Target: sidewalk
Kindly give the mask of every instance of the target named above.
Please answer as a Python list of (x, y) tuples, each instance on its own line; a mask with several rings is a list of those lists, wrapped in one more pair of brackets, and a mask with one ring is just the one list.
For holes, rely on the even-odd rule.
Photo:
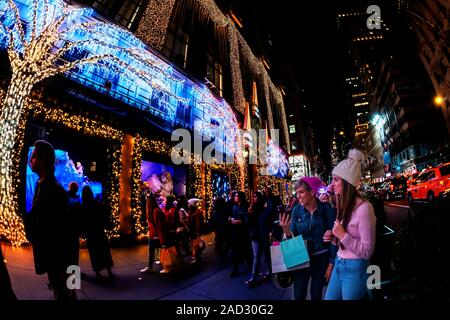
[[(82, 289), (77, 291), (79, 300), (148, 300), (152, 299), (167, 300), (290, 300), (292, 296), (292, 288), (284, 289), (277, 289), (270, 280), (255, 288), (249, 289), (243, 284), (248, 278), (247, 274), (233, 279), (229, 277), (231, 270), (231, 265), (221, 266), (217, 255), (212, 244), (208, 244), (205, 250), (202, 261), (199, 265), (187, 265), (185, 274), (177, 276), (156, 273), (149, 275), (140, 273), (139, 270), (145, 266), (148, 258), (148, 245), (141, 245), (129, 248), (112, 248), (112, 254), (114, 263), (113, 272), (116, 277), (111, 281), (98, 282), (91, 267), (87, 249), (80, 249), (80, 266), (82, 271), (87, 273), (87, 279), (81, 282)], [(47, 288), (47, 275), (40, 276), (35, 274), (31, 246), (14, 248), (2, 242), (2, 247), (15, 293), (20, 300), (53, 300), (52, 292)], [(207, 244), (212, 242), (213, 234), (203, 236)]]

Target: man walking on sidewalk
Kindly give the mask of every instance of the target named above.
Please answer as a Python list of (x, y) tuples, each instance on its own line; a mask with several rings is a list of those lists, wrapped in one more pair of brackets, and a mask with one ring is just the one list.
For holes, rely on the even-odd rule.
[(68, 205), (68, 196), (65, 190), (56, 179), (54, 174), (55, 154), (53, 146), (45, 141), (40, 140), (35, 142), (33, 152), (30, 161), (30, 166), (33, 172), (37, 173), (39, 176), (31, 210), (24, 218), (26, 234), (33, 247), (33, 252), (36, 274), (43, 274), (47, 273), (48, 279), (57, 300), (67, 300), (76, 299), (75, 291), (67, 288), (67, 267), (69, 266), (72, 255), (72, 250), (70, 235)]

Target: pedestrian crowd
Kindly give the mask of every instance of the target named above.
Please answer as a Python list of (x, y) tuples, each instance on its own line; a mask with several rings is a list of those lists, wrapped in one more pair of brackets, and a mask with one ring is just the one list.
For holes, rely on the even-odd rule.
[[(376, 220), (372, 205), (358, 193), (357, 188), (361, 178), (362, 152), (352, 149), (347, 158), (334, 167), (332, 183), (327, 189), (318, 177), (303, 177), (294, 185), (295, 195), (283, 200), (280, 196), (274, 195), (271, 186), (250, 192), (250, 202), (245, 191), (232, 191), (225, 197), (215, 197), (212, 214), (209, 223), (215, 234), (215, 249), (222, 264), (231, 264), (231, 279), (243, 274), (250, 274), (245, 285), (251, 288), (268, 279), (276, 279), (271, 266), (271, 244), (300, 236), (305, 240), (310, 266), (289, 272), (293, 285), (294, 299), (305, 301), (309, 287), (311, 300), (321, 300), (326, 284), (325, 300), (352, 300), (365, 298), (367, 294), (367, 268), (374, 249)], [(109, 211), (94, 195), (89, 186), (83, 186), (80, 197), (79, 187), (74, 181), (66, 192), (54, 175), (55, 154), (52, 145), (45, 141), (35, 141), (35, 147), (30, 160), (30, 168), (39, 175), (31, 210), (24, 217), (26, 236), (32, 246), (36, 274), (47, 274), (49, 285), (58, 300), (76, 300), (75, 290), (67, 287), (67, 266), (78, 265), (80, 238), (85, 239), (92, 267), (98, 280), (114, 279), (113, 262), (106, 230), (110, 228)], [(205, 222), (200, 199), (153, 194), (149, 188), (143, 191), (143, 205), (148, 232), (148, 263), (139, 271), (144, 274), (181, 272), (187, 264), (202, 264), (202, 253), (206, 246), (202, 238)], [(0, 255), (0, 296), (9, 299), (15, 299), (6, 267)], [(104, 269), (107, 273), (107, 279), (101, 273)], [(156, 268), (154, 264), (160, 264), (162, 268)]]

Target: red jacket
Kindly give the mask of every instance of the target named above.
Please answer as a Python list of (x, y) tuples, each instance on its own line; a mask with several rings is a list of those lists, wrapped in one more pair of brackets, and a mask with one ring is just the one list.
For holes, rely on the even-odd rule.
[(189, 230), (192, 236), (200, 236), (201, 234), (203, 222), (203, 216), (202, 212), (197, 209), (195, 209), (195, 211), (190, 210), (189, 215)]
[(176, 225), (175, 216), (176, 209), (177, 208), (173, 207), (169, 209), (164, 209), (164, 212), (166, 219), (167, 226), (168, 230), (174, 230), (176, 229)]
[(149, 237), (152, 238), (158, 237), (162, 246), (164, 244), (166, 243), (168, 238), (167, 235), (166, 219), (164, 214), (162, 210), (158, 208), (153, 209), (153, 214), (151, 217), (149, 214), (149, 209), (147, 209), (147, 217), (149, 233)]

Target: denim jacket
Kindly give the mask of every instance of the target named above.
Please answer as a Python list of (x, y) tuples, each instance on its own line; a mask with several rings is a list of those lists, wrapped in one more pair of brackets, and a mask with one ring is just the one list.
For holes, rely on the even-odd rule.
[(334, 264), (334, 261), (336, 257), (337, 250), (337, 246), (323, 242), (323, 236), (327, 230), (332, 230), (336, 217), (336, 211), (328, 203), (324, 203), (316, 199), (317, 203), (317, 209), (312, 215), (301, 205), (296, 205), (292, 211), (292, 220), (290, 228), (292, 233), (296, 236), (301, 235), (303, 236), (304, 240), (307, 240), (308, 250), (311, 254), (328, 249), (330, 256), (330, 263)]

